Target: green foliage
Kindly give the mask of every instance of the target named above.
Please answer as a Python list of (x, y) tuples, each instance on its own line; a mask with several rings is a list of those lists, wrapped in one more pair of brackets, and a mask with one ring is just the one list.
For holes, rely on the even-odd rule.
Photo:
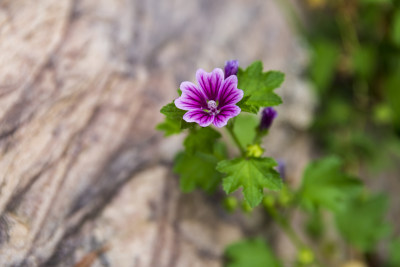
[(180, 187), (183, 192), (190, 192), (198, 187), (207, 192), (211, 193), (215, 191), (221, 180), (222, 175), (216, 171), (216, 166), (219, 161), (225, 159), (227, 155), (225, 145), (217, 140), (221, 137), (221, 134), (210, 127), (204, 128), (194, 128), (190, 130), (188, 135), (184, 141), (185, 151), (179, 154), (178, 155), (175, 160), (174, 171), (180, 175)]
[(256, 127), (257, 127), (259, 123), (259, 119), (257, 116), (249, 114), (239, 114), (235, 119), (233, 130), (239, 140), (240, 144), (244, 147), (253, 143), (253, 141), (256, 135)]
[(376, 195), (365, 199), (361, 198), (355, 198), (352, 202), (348, 203), (342, 211), (336, 213), (336, 223), (339, 230), (345, 239), (356, 247), (362, 251), (367, 252), (372, 250), (381, 237), (388, 233), (389, 229), (388, 224), (384, 222), (384, 216), (387, 209), (387, 197), (383, 195)]
[(243, 188), (244, 198), (252, 208), (256, 206), (262, 201), (264, 188), (267, 188), (273, 190), (279, 190), (282, 186), (282, 181), (278, 172), (273, 168), (278, 165), (272, 158), (250, 158), (246, 159), (242, 158), (238, 158), (231, 160), (225, 160), (218, 163), (217, 168), (218, 171), (229, 175), (223, 179), (223, 187), (226, 193), (229, 194), (241, 187)]
[(314, 49), (314, 53), (312, 56), (312, 61), (310, 65), (310, 75), (316, 86), (318, 91), (322, 93), (326, 91), (334, 76), (334, 71), (336, 67), (338, 60), (339, 50), (336, 44), (330, 41), (321, 39), (322, 40), (315, 40), (313, 44)]
[(157, 130), (164, 131), (164, 136), (169, 136), (175, 134), (177, 134), (181, 132), (181, 126), (180, 121), (168, 118), (165, 118), (164, 122), (158, 124), (156, 127)]
[(344, 210), (348, 200), (361, 191), (361, 181), (344, 173), (340, 170), (342, 163), (337, 157), (329, 157), (311, 163), (308, 165), (304, 173), (300, 193), (302, 204), (306, 207), (310, 209), (317, 207), (322, 207), (335, 211)]
[(392, 40), (396, 46), (400, 47), (400, 9), (397, 9), (394, 15), (393, 20), (391, 35)]
[[(309, 16), (313, 19), (305, 33), (310, 43), (312, 59), (309, 66), (309, 76), (320, 93), (318, 112), (312, 129), (322, 151), (328, 154), (336, 154), (342, 157), (347, 165), (357, 166), (361, 163), (377, 166), (377, 162), (384, 153), (378, 147), (400, 133), (400, 105), (399, 101), (400, 71), (400, 16), (399, 1), (387, 0), (363, 0), (358, 2), (350, 1), (321, 1), (325, 8), (309, 10)], [(392, 125), (396, 127), (386, 127)]]
[(400, 71), (397, 70), (392, 74), (388, 77), (388, 79), (386, 83), (386, 98), (388, 103), (392, 110), (393, 118), (393, 123), (399, 130), (400, 128), (400, 89), (399, 91), (400, 85)]
[(392, 241), (389, 248), (389, 266), (391, 267), (395, 267), (400, 266), (400, 238), (397, 238)]
[(306, 229), (305, 229), (310, 237), (311, 237), (315, 240), (320, 240), (323, 235), (325, 230), (324, 226), (324, 222), (322, 216), (322, 215), (319, 209), (317, 209), (310, 212), (310, 213), (306, 223)]
[(237, 104), (241, 109), (242, 112), (246, 112), (250, 113), (257, 114), (259, 110), (259, 106), (252, 105), (247, 102), (249, 100), (250, 96), (244, 96)]
[(181, 110), (176, 107), (174, 103), (175, 102), (173, 102), (164, 106), (160, 111), (160, 112), (166, 116), (165, 120), (161, 123), (156, 126), (156, 130), (164, 131), (164, 135), (167, 136), (180, 133), (183, 129), (192, 128), (196, 125), (193, 123), (187, 123), (187, 122), (183, 120), (183, 116), (186, 112), (185, 110)]
[(266, 266), (275, 267), (281, 267), (282, 265), (275, 256), (267, 244), (260, 239), (248, 239), (229, 245), (224, 252), (229, 262), (224, 266), (229, 267), (268, 267)]
[(352, 55), (352, 66), (354, 73), (363, 79), (366, 79), (371, 76), (374, 72), (376, 65), (376, 52), (377, 52), (373, 46), (368, 45), (364, 45), (364, 46), (357, 47)]
[(281, 85), (284, 80), (284, 74), (278, 71), (263, 72), (263, 66), (260, 61), (256, 61), (249, 66), (244, 70), (239, 68), (238, 75), (238, 87), (244, 91), (244, 102), (238, 104), (243, 110), (254, 113), (254, 111), (259, 109), (260, 107), (273, 106), (281, 104), (282, 102), (281, 98), (272, 91), (277, 88)]
[(195, 128), (190, 131), (184, 142), (184, 145), (186, 150), (178, 155), (175, 160), (174, 171), (180, 175), (180, 186), (183, 192), (191, 192), (197, 187), (201, 188), (205, 191), (211, 193), (215, 191), (221, 180), (222, 175), (216, 171), (216, 166), (219, 161), (226, 158), (226, 149), (223, 143), (217, 141), (221, 136), (221, 134), (209, 127), (199, 129)]
[(209, 127), (204, 128), (196, 129), (195, 129), (190, 132), (186, 138), (184, 142), (184, 145), (188, 154), (193, 154), (197, 151), (211, 154), (212, 152), (213, 154), (214, 146), (215, 142), (221, 137), (221, 134), (213, 129)]
[(222, 175), (215, 171), (218, 161), (219, 161), (217, 157), (213, 155), (200, 152), (196, 152), (195, 154), (190, 154), (185, 152), (181, 152), (175, 159), (174, 172), (180, 175), (180, 187), (183, 192), (189, 192), (193, 191), (197, 187), (198, 187), (209, 193), (213, 193), (216, 189), (221, 180)]
[(170, 119), (180, 120), (186, 112), (187, 111), (179, 109), (175, 106), (174, 102), (172, 102), (168, 104), (161, 108), (160, 112)]

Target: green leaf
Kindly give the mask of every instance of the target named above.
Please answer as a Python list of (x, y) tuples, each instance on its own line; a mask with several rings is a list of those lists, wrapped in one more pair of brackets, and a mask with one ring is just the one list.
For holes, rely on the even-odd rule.
[(284, 80), (284, 73), (277, 71), (271, 71), (264, 73), (263, 70), (263, 64), (259, 61), (255, 61), (245, 70), (239, 69), (237, 76), (238, 78), (238, 88), (244, 90), (244, 96), (248, 97), (243, 104), (246, 103), (245, 109), (248, 110), (253, 111), (257, 108), (262, 107), (278, 105), (282, 102), (279, 96), (272, 91), (277, 88), (281, 85)]
[(158, 130), (166, 132), (164, 134), (165, 136), (169, 136), (175, 134), (177, 134), (181, 132), (181, 126), (180, 121), (175, 120), (167, 118), (165, 118), (165, 121), (161, 123), (159, 123), (156, 127), (157, 131)]
[(334, 43), (330, 41), (326, 40), (319, 40), (314, 42), (313, 46), (314, 48), (314, 53), (311, 60), (310, 69), (310, 75), (316, 86), (318, 91), (321, 93), (325, 92), (327, 88), (333, 79), (339, 56), (339, 50), (338, 46)]
[(399, 254), (400, 248), (400, 239), (399, 237), (392, 241), (389, 247), (389, 266), (392, 267), (400, 266), (400, 252)]
[(207, 192), (211, 193), (215, 191), (221, 179), (221, 174), (216, 171), (216, 166), (219, 160), (213, 155), (198, 152), (194, 154), (190, 154), (182, 152), (175, 158), (174, 172), (180, 175), (180, 187), (183, 192), (189, 192), (193, 191), (196, 187), (200, 187)]
[(228, 155), (227, 152), (227, 148), (225, 143), (220, 141), (219, 141), (214, 144), (214, 156), (220, 161), (226, 159)]
[[(282, 99), (277, 95), (273, 93), (266, 94), (263, 92), (257, 92), (253, 94), (252, 94), (248, 102), (251, 106), (250, 107), (255, 107), (253, 106), (262, 107), (267, 107), (274, 106), (278, 105), (282, 103)], [(253, 111), (254, 108), (252, 108)]]
[(339, 230), (345, 239), (353, 245), (362, 251), (367, 252), (372, 250), (381, 237), (385, 236), (389, 231), (389, 227), (387, 223), (384, 223), (384, 218), (387, 208), (387, 197), (383, 195), (377, 195), (364, 199), (358, 198), (351, 202), (343, 211), (336, 213), (336, 224)]
[(244, 96), (236, 105), (240, 107), (242, 112), (246, 112), (256, 114), (258, 113), (260, 107), (258, 106), (252, 105), (247, 102), (250, 97), (251, 96)]
[(275, 256), (271, 250), (263, 240), (259, 239), (248, 239), (232, 244), (227, 247), (225, 251), (225, 255), (228, 260), (226, 267), (268, 267), (266, 266), (275, 267), (281, 267), (282, 265)]
[(247, 159), (241, 158), (237, 158), (232, 160), (225, 160), (218, 163), (217, 170), (223, 173), (227, 173), (229, 175), (223, 179), (223, 187), (226, 193), (229, 194), (241, 187), (243, 188), (244, 199), (248, 202), (251, 207), (257, 206), (262, 201), (264, 188), (267, 188), (273, 190), (279, 190), (282, 186), (282, 181), (278, 172), (274, 168), (278, 164), (271, 158), (251, 158)]
[(337, 157), (327, 157), (327, 158), (316, 161), (309, 164), (304, 172), (302, 184), (300, 191), (301, 201), (306, 207), (311, 208), (321, 206), (334, 211), (342, 210), (346, 205), (348, 200), (350, 199), (360, 192), (362, 184), (360, 180), (344, 173), (340, 170), (342, 163)]
[(161, 123), (156, 126), (156, 129), (163, 131), (165, 131), (165, 136), (167, 136), (180, 133), (181, 131), (182, 130), (190, 128), (195, 128), (196, 124), (197, 123), (189, 123), (183, 120), (183, 116), (187, 111), (179, 109), (175, 106), (174, 102), (172, 102), (162, 107), (163, 108), (159, 111), (166, 116), (165, 121)]
[(315, 240), (320, 240), (324, 234), (325, 232), (325, 227), (323, 219), (322, 214), (319, 209), (317, 209), (312, 212), (308, 214), (307, 223), (306, 221), (305, 229), (309, 236)]
[(250, 114), (239, 114), (236, 118), (235, 116), (235, 121), (233, 130), (239, 141), (241, 143), (242, 147), (248, 147), (246, 146), (252, 144), (254, 139), (256, 135), (256, 128), (259, 124), (259, 119), (257, 116)]
[(356, 48), (352, 55), (352, 66), (355, 73), (359, 76), (364, 79), (368, 78), (374, 73), (377, 59), (376, 47), (369, 45), (365, 45)]
[(206, 153), (213, 153), (214, 147), (214, 145), (217, 140), (217, 139), (221, 137), (221, 134), (213, 129), (209, 127), (205, 127), (207, 128), (201, 128), (197, 130), (191, 131), (184, 141), (184, 145), (186, 149), (186, 153), (193, 154), (198, 151)]
[(396, 46), (400, 46), (400, 9), (397, 9), (395, 13), (394, 13), (392, 25), (391, 34), (391, 38), (393, 42)]
[(170, 103), (161, 108), (160, 112), (170, 119), (175, 119), (180, 121), (181, 120), (183, 116), (187, 111), (179, 109), (175, 106), (174, 102), (173, 102), (171, 103)]
[(185, 120), (181, 119), (180, 124), (181, 130), (188, 129), (192, 129), (196, 128), (196, 126), (197, 124), (193, 122), (193, 123), (186, 122)]

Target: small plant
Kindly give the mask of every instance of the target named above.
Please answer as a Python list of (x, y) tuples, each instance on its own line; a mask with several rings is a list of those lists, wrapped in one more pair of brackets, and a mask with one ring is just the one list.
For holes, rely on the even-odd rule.
[[(283, 100), (273, 92), (284, 82), (284, 74), (278, 71), (263, 72), (262, 62), (256, 61), (245, 69), (238, 68), (238, 61), (227, 61), (225, 68), (225, 72), (217, 68), (209, 73), (199, 69), (196, 74), (197, 83), (183, 82), (180, 87), (177, 98), (162, 108), (161, 113), (165, 115), (165, 120), (156, 127), (168, 136), (186, 131), (187, 135), (184, 141), (184, 150), (175, 157), (174, 172), (180, 176), (180, 186), (183, 192), (190, 192), (197, 188), (213, 194), (220, 185), (227, 195), (222, 203), (229, 213), (241, 207), (243, 212), (249, 213), (259, 204), (288, 237), (297, 249), (297, 257), (291, 261), (279, 259), (262, 238), (244, 240), (226, 247), (227, 266), (233, 267), (296, 266), (335, 266), (335, 254), (346, 255), (349, 248), (360, 262), (366, 262), (367, 257), (373, 255), (379, 241), (390, 233), (390, 226), (384, 219), (388, 199), (383, 195), (371, 193), (363, 185), (360, 179), (344, 172), (341, 159), (334, 156), (323, 158), (310, 163), (304, 171), (301, 187), (294, 189), (284, 182), (285, 174), (285, 164), (265, 155), (261, 144), (278, 114), (272, 106), (279, 105)], [(291, 219), (294, 211), (301, 212), (306, 220), (302, 226), (304, 239), (293, 229)], [(326, 235), (327, 230), (333, 227), (334, 231), (341, 237), (342, 246)], [(398, 257), (393, 256), (381, 266), (394, 266), (392, 262), (398, 263)], [(230, 143), (237, 147), (236, 152), (232, 157), (227, 152), (227, 147)], [(392, 251), (399, 247), (399, 241), (391, 237), (390, 241)], [(231, 194), (241, 188), (243, 197), (239, 198)], [(223, 134), (229, 138), (222, 138)]]
[[(276, 113), (270, 106), (278, 105), (282, 102), (279, 96), (272, 91), (279, 87), (284, 79), (283, 73), (276, 71), (263, 72), (262, 62), (255, 62), (245, 70), (239, 69), (237, 61), (227, 61), (224, 72), (219, 67), (208, 73), (201, 69), (196, 72), (197, 85), (190, 82), (183, 82), (178, 90), (179, 96), (175, 101), (163, 107), (161, 111), (166, 117), (164, 122), (158, 125), (158, 129), (164, 131), (166, 136), (179, 133), (184, 130), (189, 131), (184, 143), (185, 150), (178, 155), (175, 162), (174, 171), (180, 175), (180, 184), (182, 191), (189, 192), (196, 188), (201, 188), (208, 192), (214, 192), (221, 182), (226, 193), (230, 194), (239, 188), (243, 188), (244, 202), (252, 208), (256, 206), (261, 202), (264, 195), (264, 189), (279, 190), (282, 186), (282, 180), (275, 168), (278, 164), (274, 159), (262, 156), (264, 150), (260, 147), (261, 140), (268, 132)], [(225, 130), (231, 137), (239, 152), (235, 158), (228, 158), (226, 151), (226, 143), (221, 140), (221, 133), (217, 130)], [(263, 111), (261, 122), (256, 115), (261, 108), (266, 106), (270, 107)]]

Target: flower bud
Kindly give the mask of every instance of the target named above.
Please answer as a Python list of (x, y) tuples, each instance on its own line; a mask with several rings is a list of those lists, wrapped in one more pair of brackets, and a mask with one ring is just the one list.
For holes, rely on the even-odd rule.
[(286, 175), (285, 177), (286, 171), (285, 172), (286, 166), (286, 164), (284, 160), (279, 159), (278, 161), (277, 159), (278, 167), (277, 165), (277, 170), (279, 173), (283, 181), (284, 179), (285, 181)]
[(306, 248), (302, 248), (298, 253), (297, 257), (299, 262), (304, 265), (308, 265), (314, 262), (314, 255), (312, 251), (310, 249)]
[(273, 121), (276, 117), (277, 116), (277, 112), (274, 108), (270, 107), (266, 107), (268, 108), (264, 108), (262, 112), (262, 116), (260, 126), (260, 130), (267, 130), (270, 128)]
[(238, 205), (237, 200), (235, 197), (227, 197), (225, 198), (223, 203), (225, 208), (228, 212), (232, 212), (236, 209)]
[(248, 145), (247, 147), (246, 156), (250, 157), (254, 157), (258, 158), (261, 157), (264, 151), (263, 148), (261, 148), (259, 144), (256, 144), (252, 145)]
[(232, 75), (236, 75), (238, 71), (239, 64), (238, 60), (229, 60), (231, 61), (226, 61), (224, 70), (225, 74), (225, 79)]

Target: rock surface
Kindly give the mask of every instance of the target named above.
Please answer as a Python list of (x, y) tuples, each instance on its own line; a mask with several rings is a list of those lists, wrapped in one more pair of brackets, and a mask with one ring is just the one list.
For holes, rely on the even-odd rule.
[[(225, 60), (237, 58), (243, 67), (257, 59), (264, 60), (266, 69), (277, 69), (286, 72), (287, 80), (280, 92), (286, 101), (280, 111), (280, 118), (268, 144), (273, 155), (286, 157), (293, 165), (293, 170), (301, 169), (308, 156), (307, 141), (301, 134), (312, 111), (312, 99), (306, 86), (297, 78), (305, 63), (306, 57), (277, 3), (273, 0), (229, 1), (198, 0), (194, 1), (86, 0), (38, 0), (3, 0), (0, 6), (0, 266), (7, 266), (221, 266), (224, 246), (248, 234), (248, 226), (240, 216), (225, 214), (216, 201), (199, 193), (184, 195), (180, 193), (176, 177), (171, 172), (171, 161), (175, 152), (179, 149), (182, 137), (175, 137), (167, 140), (153, 129), (162, 119), (158, 109), (173, 98), (181, 81), (193, 80), (196, 69), (200, 67), (210, 71), (215, 67), (222, 67)], [(282, 146), (297, 144), (295, 153), (282, 153)]]

